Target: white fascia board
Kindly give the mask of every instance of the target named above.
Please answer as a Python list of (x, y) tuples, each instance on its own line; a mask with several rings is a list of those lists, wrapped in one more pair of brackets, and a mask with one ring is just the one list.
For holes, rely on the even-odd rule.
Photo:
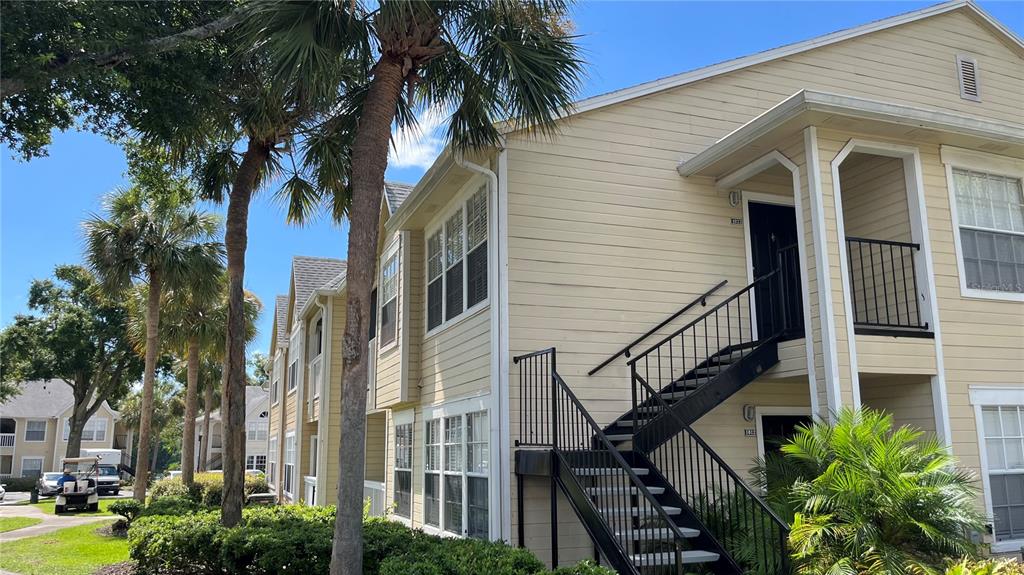
[(684, 177), (691, 176), (747, 146), (789, 120), (804, 112), (819, 112), (929, 129), (938, 131), (1024, 145), (1024, 126), (992, 121), (958, 114), (817, 91), (802, 90), (771, 108), (735, 130), (690, 159), (682, 162), (677, 167), (678, 173)]

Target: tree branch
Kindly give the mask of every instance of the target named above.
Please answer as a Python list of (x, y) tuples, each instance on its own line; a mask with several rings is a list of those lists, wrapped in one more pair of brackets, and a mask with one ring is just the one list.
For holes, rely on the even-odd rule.
[[(43, 80), (50, 80), (62, 77), (71, 73), (77, 65), (92, 66), (98, 68), (111, 68), (139, 56), (157, 54), (173, 50), (188, 42), (207, 39), (239, 24), (245, 18), (245, 9), (237, 8), (231, 12), (220, 18), (190, 29), (166, 36), (149, 40), (135, 47), (127, 47), (99, 54), (87, 54), (60, 59), (46, 67), (43, 72)], [(28, 79), (21, 76), (0, 78), (0, 100), (19, 93), (29, 87)]]

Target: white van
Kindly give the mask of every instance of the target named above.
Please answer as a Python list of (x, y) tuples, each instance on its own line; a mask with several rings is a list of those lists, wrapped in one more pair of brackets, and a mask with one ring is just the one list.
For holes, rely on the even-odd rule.
[(112, 494), (113, 495), (118, 495), (120, 490), (120, 465), (122, 461), (122, 452), (117, 449), (81, 449), (82, 456), (99, 457), (97, 484), (97, 492), (102, 495)]

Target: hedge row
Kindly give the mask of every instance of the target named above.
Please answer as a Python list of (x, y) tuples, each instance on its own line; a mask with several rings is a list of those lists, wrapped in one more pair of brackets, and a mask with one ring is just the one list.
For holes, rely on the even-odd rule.
[[(330, 560), (334, 507), (276, 506), (244, 509), (242, 524), (233, 528), (222, 528), (216, 511), (203, 511), (182, 515), (153, 515), (146, 513), (133, 522), (129, 532), (130, 553), (140, 575), (172, 572), (197, 574), (254, 575), (281, 573), (327, 573)], [(372, 575), (515, 575), (548, 573), (541, 562), (528, 551), (497, 542), (435, 537), (393, 522), (373, 517), (364, 523), (364, 573)], [(612, 572), (589, 563), (555, 571), (559, 575), (607, 575)]]
[[(223, 489), (223, 473), (196, 473), (191, 486), (185, 486), (180, 477), (168, 478), (155, 482), (151, 488), (150, 495), (155, 501), (165, 497), (188, 498), (199, 506), (219, 507), (221, 505)], [(261, 475), (254, 475), (246, 474), (244, 481), (244, 492), (245, 498), (254, 493), (263, 493), (269, 490), (266, 479)]]

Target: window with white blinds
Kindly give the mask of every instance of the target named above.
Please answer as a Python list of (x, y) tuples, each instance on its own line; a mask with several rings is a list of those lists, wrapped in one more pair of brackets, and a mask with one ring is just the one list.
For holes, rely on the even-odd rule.
[(386, 260), (381, 269), (380, 290), (380, 299), (381, 303), (380, 310), (380, 345), (383, 346), (395, 341), (397, 337), (397, 313), (399, 256), (397, 251)]
[(1024, 406), (1016, 405), (985, 406), (981, 408), (986, 455), (986, 472), (988, 476), (996, 541), (1019, 540), (1024, 539)]
[(1024, 196), (1020, 179), (954, 167), (953, 175), (963, 268), (967, 287), (973, 289), (1020, 293), (1024, 293)]
[(424, 521), (427, 525), (440, 528), (449, 533), (476, 538), (489, 538), (489, 436), (488, 411), (481, 410), (430, 419), (425, 422), (424, 509)]
[(412, 457), (413, 427), (411, 423), (395, 425), (395, 448), (394, 477), (395, 481), (394, 496), (395, 514), (402, 517), (411, 518), (412, 497)]
[(443, 217), (434, 229), (427, 234), (427, 331), (438, 327), (486, 301), (488, 293), (488, 195), (486, 186), (482, 186)]

